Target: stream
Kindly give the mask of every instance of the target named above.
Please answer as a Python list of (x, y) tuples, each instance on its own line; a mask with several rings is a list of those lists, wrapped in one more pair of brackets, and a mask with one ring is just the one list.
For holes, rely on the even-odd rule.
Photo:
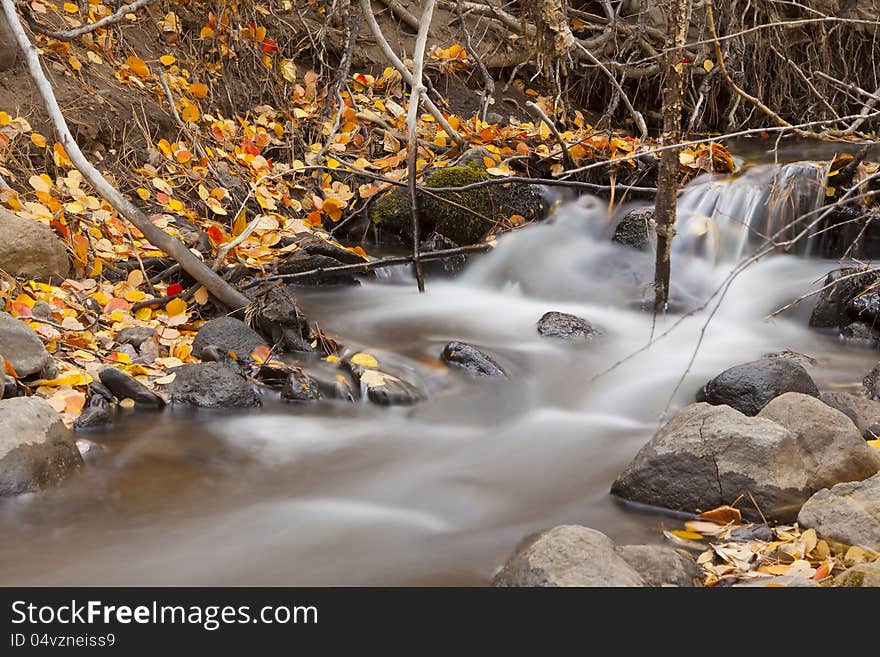
[[(267, 397), (263, 408), (237, 413), (210, 413), (176, 410), (160, 414), (132, 414), (110, 432), (85, 436), (105, 446), (105, 454), (57, 491), (0, 503), (0, 585), (482, 585), (526, 535), (561, 523), (585, 524), (623, 543), (660, 543), (675, 518), (620, 505), (608, 495), (609, 486), (664, 419), (692, 400), (699, 385), (729, 366), (788, 349), (817, 358), (810, 370), (821, 389), (855, 390), (878, 356), (806, 327), (812, 300), (768, 321), (767, 315), (817, 285), (838, 263), (787, 255), (765, 257), (735, 278), (705, 333), (693, 365), (688, 365), (710, 312), (704, 308), (685, 318), (677, 311), (654, 322), (637, 301), (648, 296), (653, 257), (608, 242), (609, 220), (603, 202), (584, 197), (559, 207), (552, 220), (503, 236), (494, 252), (474, 258), (465, 272), (455, 279), (428, 279), (427, 292), (420, 295), (405, 269), (387, 271), (358, 287), (305, 290), (298, 295), (309, 317), (341, 342), (394, 364), (431, 392), (429, 401), (407, 408), (331, 402), (292, 406)], [(707, 189), (685, 191), (673, 267), (673, 298), (679, 310), (694, 310), (720, 287), (745, 247), (741, 230), (718, 216), (710, 231), (705, 226)], [(472, 380), (438, 361), (443, 345), (456, 338), (491, 352), (510, 374), (510, 381)], [(605, 332), (586, 344), (568, 344), (540, 338), (534, 323), (549, 310), (575, 313)], [(727, 209), (741, 207), (723, 190)]]

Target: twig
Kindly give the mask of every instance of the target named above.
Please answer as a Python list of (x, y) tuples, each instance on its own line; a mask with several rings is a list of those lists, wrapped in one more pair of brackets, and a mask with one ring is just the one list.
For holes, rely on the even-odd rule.
[(100, 314), (94, 318), (91, 324), (80, 329), (76, 329), (64, 326), (54, 321), (34, 316), (27, 317), (23, 316), (17, 318), (25, 322), (35, 322), (47, 325), (62, 331), (77, 332), (82, 332), (89, 331), (95, 327), (100, 320)]
[(409, 27), (415, 32), (418, 32), (420, 25), (419, 19), (414, 16), (394, 0), (380, 0), (380, 2), (389, 8), (395, 16)]
[(428, 34), (433, 15), (435, 0), (426, 0), (422, 9), (421, 24), (419, 28), (414, 51), (413, 80), (407, 117), (408, 141), (407, 167), (408, 173), (408, 186), (410, 201), (413, 244), (412, 260), (413, 268), (419, 291), (424, 293), (425, 287), (420, 257), (419, 240), (419, 232), (420, 212), (417, 188), (417, 161), (418, 147), (417, 134), (419, 106), (426, 89), (422, 82), (424, 60)]
[(532, 101), (527, 101), (526, 105), (538, 113), (541, 119), (548, 127), (556, 140), (560, 146), (564, 163), (566, 169), (573, 169), (575, 165), (571, 157), (566, 143), (553, 121), (545, 113), (540, 106)]
[(116, 190), (99, 171), (89, 162), (80, 149), (71, 133), (48, 79), (43, 71), (37, 51), (26, 34), (17, 14), (13, 0), (0, 0), (9, 26), (26, 60), (30, 74), (38, 89), (59, 139), (69, 158), (95, 190), (137, 228), (154, 246), (170, 255), (191, 275), (200, 282), (218, 299), (234, 311), (249, 304), (248, 298), (236, 290), (203, 263), (181, 242), (151, 222), (149, 218)]
[(467, 27), (463, 13), (461, 0), (455, 0), (455, 5), (458, 18), (462, 31), (465, 37), (465, 48), (468, 54), (473, 58), (477, 65), (483, 79), (484, 85), (481, 95), (480, 109), (480, 120), (485, 122), (489, 105), (493, 98), (495, 90), (495, 82), (479, 53), (473, 45), (471, 34)]
[(128, 4), (121, 6), (113, 13), (93, 23), (87, 23), (69, 30), (55, 31), (45, 28), (34, 18), (29, 9), (25, 11), (25, 18), (33, 30), (56, 40), (70, 41), (78, 37), (92, 32), (98, 29), (121, 22), (128, 15), (156, 2), (158, 0), (137, 0)]
[[(275, 281), (279, 280), (292, 281), (313, 279), (329, 275), (334, 276), (341, 274), (353, 274), (366, 272), (390, 266), (409, 264), (413, 262), (413, 255), (393, 256), (362, 263), (319, 268), (297, 273), (271, 275), (242, 286), (242, 289), (249, 289), (268, 281)], [(485, 252), (494, 248), (494, 244), (483, 243), (435, 251), (421, 252), (417, 255), (422, 262), (440, 260), (460, 255)]]
[[(363, 14), (369, 25), (375, 39), (385, 55), (391, 63), (400, 73), (405, 81), (412, 87), (414, 83), (413, 75), (394, 52), (384, 35), (375, 17), (370, 0), (359, 0)], [(467, 146), (467, 142), (454, 130), (433, 101), (429, 97), (424, 98), (425, 105), (429, 112), (460, 149), (464, 150)]]

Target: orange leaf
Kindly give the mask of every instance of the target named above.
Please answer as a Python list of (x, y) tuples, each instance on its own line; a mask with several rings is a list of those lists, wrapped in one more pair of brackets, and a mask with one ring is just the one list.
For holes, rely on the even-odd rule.
[(699, 518), (712, 521), (721, 524), (733, 523), (738, 525), (742, 519), (741, 512), (735, 508), (727, 505), (724, 505), (700, 514)]
[(126, 59), (126, 64), (131, 71), (141, 78), (147, 78), (150, 74), (149, 68), (143, 60), (135, 56), (131, 56)]
[(189, 90), (195, 98), (199, 99), (203, 99), (207, 97), (209, 91), (207, 86), (203, 83), (195, 82), (190, 85)]

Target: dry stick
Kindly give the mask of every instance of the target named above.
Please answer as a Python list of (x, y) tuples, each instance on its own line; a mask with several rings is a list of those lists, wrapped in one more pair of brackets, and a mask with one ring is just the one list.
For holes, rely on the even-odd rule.
[(555, 124), (537, 104), (532, 101), (527, 101), (526, 105), (537, 112), (542, 120), (550, 130), (561, 148), (564, 163), (566, 169), (573, 169), (575, 165), (569, 153), (567, 145)]
[(380, 2), (389, 8), (395, 16), (409, 27), (415, 32), (418, 32), (420, 25), (419, 19), (414, 16), (394, 0), (380, 0)]
[[(287, 281), (308, 280), (330, 275), (363, 273), (390, 266), (410, 264), (414, 261), (412, 254), (405, 256), (395, 256), (373, 260), (368, 262), (319, 268), (297, 273), (271, 275), (244, 285), (242, 289), (248, 289), (269, 281), (283, 280)], [(485, 252), (495, 247), (491, 243), (480, 243), (460, 247), (419, 253), (419, 259), (424, 262), (444, 259), (460, 255)]]
[(641, 133), (641, 140), (646, 142), (648, 135), (648, 130), (644, 118), (641, 113), (635, 109), (622, 86), (617, 80), (609, 69), (587, 48), (581, 42), (576, 42), (575, 44), (591, 62), (601, 69), (620, 95), (620, 97)]
[(9, 26), (27, 62), (29, 71), (45, 104), (51, 121), (61, 143), (72, 162), (99, 194), (115, 208), (155, 246), (179, 262), (184, 269), (211, 292), (215, 297), (233, 311), (249, 305), (249, 299), (234, 288), (212, 271), (181, 242), (152, 223), (147, 216), (121, 195), (85, 157), (72, 135), (48, 79), (43, 71), (37, 51), (26, 34), (17, 14), (13, 0), (0, 0)]
[[(394, 52), (384, 35), (375, 17), (370, 0), (359, 0), (363, 14), (369, 25), (375, 39), (386, 57), (400, 73), (405, 81), (412, 87), (413, 83), (413, 75)], [(451, 139), (463, 150), (468, 146), (467, 142), (453, 129), (434, 102), (426, 96), (424, 100), (427, 109)]]
[(26, 19), (32, 29), (42, 34), (61, 41), (70, 41), (78, 37), (92, 32), (98, 29), (121, 22), (128, 15), (156, 2), (158, 0), (137, 0), (120, 7), (113, 13), (93, 23), (87, 23), (74, 29), (59, 31), (52, 31), (39, 24), (29, 13), (25, 13)]
[(752, 95), (737, 85), (728, 72), (722, 52), (715, 25), (713, 0), (706, 0), (705, 4), (707, 25), (711, 36), (713, 40), (717, 62), (722, 75), (732, 90), (741, 97), (749, 102), (781, 126), (793, 129), (798, 134), (805, 137), (820, 138), (819, 134), (808, 131), (804, 131), (793, 126), (765, 104), (758, 98)]
[(407, 158), (408, 184), (411, 212), (413, 247), (413, 268), (416, 278), (419, 291), (424, 293), (425, 287), (420, 257), (419, 240), (419, 230), (420, 212), (417, 188), (417, 163), (418, 145), (417, 134), (419, 105), (426, 90), (422, 82), (424, 60), (428, 34), (433, 15), (435, 0), (426, 0), (422, 9), (421, 22), (416, 41), (414, 54), (413, 81), (407, 117), (408, 139), (408, 154)]
[(471, 34), (467, 27), (462, 9), (462, 5), (461, 0), (455, 0), (455, 4), (457, 15), (461, 29), (465, 37), (465, 47), (467, 52), (475, 61), (480, 71), (484, 83), (484, 87), (481, 96), (480, 109), (480, 120), (485, 122), (490, 102), (493, 98), (495, 90), (495, 82), (482, 59), (473, 44)]

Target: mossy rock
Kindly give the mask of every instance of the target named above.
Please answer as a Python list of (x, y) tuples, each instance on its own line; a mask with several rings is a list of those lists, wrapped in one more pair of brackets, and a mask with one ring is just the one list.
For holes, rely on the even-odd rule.
[[(464, 192), (441, 192), (431, 195), (419, 191), (420, 224), (419, 231), (422, 237), (435, 232), (460, 245), (472, 244), (481, 240), (494, 226), (514, 215), (520, 215), (528, 221), (543, 218), (547, 211), (547, 205), (539, 187), (535, 185), (513, 183), (505, 185), (492, 185)], [(412, 243), (412, 224), (409, 194), (406, 187), (398, 187), (385, 193), (371, 206), (370, 221), (382, 231), (397, 236), (406, 243)], [(440, 188), (465, 186), (488, 179), (489, 175), (480, 164), (471, 162), (466, 164), (437, 170), (426, 177), (424, 186)], [(461, 207), (445, 202), (440, 198), (453, 202)]]

